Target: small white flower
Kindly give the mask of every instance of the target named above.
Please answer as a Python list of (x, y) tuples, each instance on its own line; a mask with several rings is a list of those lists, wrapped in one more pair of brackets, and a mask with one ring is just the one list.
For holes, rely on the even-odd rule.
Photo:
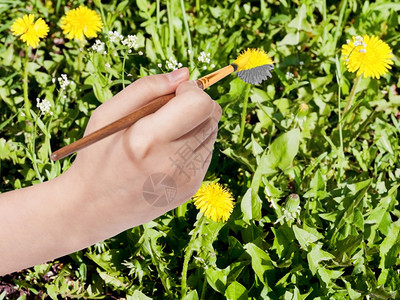
[(207, 69), (207, 66), (203, 66), (202, 69), (205, 70)]
[(300, 61), (299, 63), (302, 67), (304, 65), (304, 61)]
[(294, 74), (288, 71), (286, 74), (286, 78), (288, 79), (292, 79), (294, 76)]
[(141, 51), (138, 52), (139, 55), (143, 55), (143, 52)]
[(105, 67), (110, 68), (111, 66), (109, 62), (107, 62), (106, 64), (105, 62)]
[(366, 53), (366, 49), (364, 48), (362, 49), (360, 49), (359, 52), (362, 53)]
[(120, 42), (125, 46), (126, 46), (130, 49), (135, 47), (136, 45), (137, 39), (136, 35), (129, 35)]
[(160, 68), (162, 68), (162, 64), (160, 63), (156, 65)]
[(56, 79), (57, 78), (52, 78), (52, 83), (55, 83)]
[(117, 31), (109, 31), (108, 35), (110, 42), (115, 43), (116, 43), (118, 39), (122, 40), (124, 38), (122, 34), (121, 36)]
[(203, 50), (200, 54), (199, 58), (198, 56), (198, 61), (202, 62), (203, 63), (209, 64), (210, 62), (210, 53), (205, 53)]
[[(172, 57), (170, 57), (170, 59), (166, 61), (166, 68), (169, 70), (175, 70), (182, 67), (183, 66), (182, 63), (178, 62), (177, 60)], [(160, 66), (158, 67), (162, 68)], [(162, 64), (158, 64), (160, 65)]]
[(37, 105), (36, 105), (40, 110), (42, 115), (44, 115), (48, 113), (51, 115), (54, 114), (50, 111), (51, 107), (51, 103), (47, 100), (45, 99), (41, 100), (40, 98), (37, 98), (36, 101), (37, 101)]
[(25, 113), (23, 112), (20, 113), (22, 117), (25, 117)]
[(60, 85), (61, 89), (65, 90), (67, 86), (71, 84), (71, 82), (68, 78), (66, 74), (61, 74), (61, 77), (58, 77), (58, 81)]
[(211, 68), (215, 68), (215, 64), (211, 64), (210, 66)]
[(94, 44), (93, 44), (91, 48), (95, 51), (99, 53), (105, 52), (104, 47), (105, 43), (100, 41), (100, 40), (97, 39)]
[(189, 48), (187, 51), (189, 55), (191, 54), (191, 50)]

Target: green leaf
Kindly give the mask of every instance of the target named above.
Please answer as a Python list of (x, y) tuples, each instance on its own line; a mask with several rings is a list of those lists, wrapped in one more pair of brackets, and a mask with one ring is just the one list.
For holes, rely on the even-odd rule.
[(320, 267), (319, 264), (321, 261), (325, 261), (333, 259), (334, 257), (333, 255), (327, 252), (322, 250), (322, 245), (320, 244), (314, 244), (316, 245), (312, 245), (312, 250), (307, 255), (307, 260), (309, 263), (310, 269), (313, 274), (315, 274)]
[(316, 234), (316, 232), (308, 232), (312, 230), (309, 229), (308, 231), (300, 228), (295, 225), (293, 225), (292, 229), (293, 227), (294, 234), (300, 245), (304, 250), (308, 249), (308, 245), (309, 246), (313, 244), (317, 241), (323, 237), (319, 234)]
[(193, 290), (189, 292), (183, 299), (184, 300), (197, 300), (199, 299), (198, 295), (197, 290)]
[(238, 282), (236, 281), (230, 284), (226, 290), (224, 296), (228, 299), (247, 300), (248, 298), (248, 293), (246, 288)]
[(118, 289), (120, 289), (125, 288), (128, 284), (123, 281), (123, 279), (116, 276), (109, 275), (108, 273), (100, 271), (101, 270), (97, 269), (100, 276), (106, 283), (111, 285)]
[(131, 296), (129, 295), (126, 296), (126, 299), (129, 300), (150, 300), (153, 299), (149, 297), (144, 294), (140, 291), (139, 290), (135, 290)]
[(221, 269), (214, 267), (210, 267), (206, 269), (205, 273), (208, 284), (216, 291), (222, 294), (225, 292), (227, 282), (227, 278), (229, 271), (228, 269)]
[(307, 21), (306, 17), (307, 15), (307, 6), (304, 4), (303, 3), (299, 9), (298, 9), (297, 13), (298, 13), (296, 17), (286, 26), (290, 27), (295, 28), (299, 31), (302, 30), (308, 31), (311, 31), (311, 28)]
[(400, 250), (400, 221), (391, 224), (388, 234), (380, 245), (379, 249), (380, 251), (380, 255), (381, 261), (380, 259), (379, 267), (382, 271), (378, 279), (378, 285), (382, 285), (386, 283), (388, 272), (395, 265), (398, 254)]
[(251, 189), (253, 188), (249, 188), (243, 197), (241, 203), (241, 210), (243, 214), (243, 219), (247, 224), (251, 220), (260, 220), (261, 216), (262, 202), (257, 193), (256, 193)]
[(283, 134), (274, 140), (269, 149), (268, 154), (266, 160), (269, 168), (272, 169), (278, 168), (282, 170), (285, 170), (291, 166), (292, 162), (298, 151), (299, 147), (299, 143), (301, 136), (299, 129), (294, 129), (290, 131)]
[(253, 271), (254, 271), (259, 279), (264, 285), (268, 285), (268, 280), (271, 284), (274, 280), (275, 276), (274, 269), (274, 265), (269, 255), (263, 250), (258, 247), (253, 243), (249, 243), (244, 246), (245, 251), (251, 256), (251, 262)]

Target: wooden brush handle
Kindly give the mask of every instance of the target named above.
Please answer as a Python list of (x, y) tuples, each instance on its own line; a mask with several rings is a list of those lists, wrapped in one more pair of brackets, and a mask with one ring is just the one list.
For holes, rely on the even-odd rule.
[[(94, 132), (52, 153), (50, 157), (53, 162), (61, 159), (96, 142), (117, 132), (127, 128), (134, 124), (138, 120), (150, 114), (155, 112), (176, 95), (174, 93), (162, 96), (154, 100), (146, 105), (122, 118), (106, 126), (101, 128)], [(200, 88), (205, 89), (233, 72), (235, 69), (233, 65), (229, 65), (197, 80), (196, 83)]]
[(56, 161), (63, 158), (96, 142), (117, 132), (127, 128), (132, 125), (137, 121), (142, 118), (150, 114), (155, 112), (164, 105), (171, 99), (176, 95), (173, 93), (166, 95), (162, 96), (154, 100), (146, 105), (122, 118), (109, 124), (70, 144), (54, 152), (50, 156), (51, 160)]

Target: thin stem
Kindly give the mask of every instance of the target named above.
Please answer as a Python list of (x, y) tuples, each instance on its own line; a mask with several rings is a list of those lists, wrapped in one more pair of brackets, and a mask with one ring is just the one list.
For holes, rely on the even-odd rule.
[(198, 16), (200, 12), (200, 0), (196, 0), (196, 9)]
[(241, 143), (243, 139), (245, 123), (246, 118), (247, 114), (247, 109), (249, 97), (251, 86), (250, 84), (246, 84), (244, 96), (243, 107), (241, 115), (241, 122), (239, 138), (238, 142)]
[(99, 1), (96, 1), (98, 6), (100, 10), (101, 16), (104, 24), (104, 28), (103, 26), (105, 32), (107, 33), (109, 32), (108, 25), (106, 21), (106, 18), (104, 13), (103, 4), (102, 5), (101, 0), (97, 0)]
[(31, 104), (28, 97), (28, 65), (30, 52), (30, 48), (27, 46), (25, 50), (24, 64), (23, 83), (23, 94), (24, 98), (25, 114), (27, 119), (31, 119), (30, 108), (31, 108)]
[(160, 0), (157, 0), (156, 3), (156, 21), (157, 19), (156, 24), (157, 28), (160, 28)]
[(204, 279), (203, 283), (202, 290), (201, 294), (200, 299), (201, 300), (205, 299), (205, 294), (207, 287), (207, 280), (205, 272), (204, 273)]
[[(344, 158), (343, 140), (342, 127), (342, 123), (341, 104), (341, 81), (338, 86), (338, 108), (339, 128), (340, 148), (339, 157)], [(343, 173), (343, 164), (341, 161), (339, 168), (338, 184), (340, 184), (342, 175)]]
[(356, 92), (356, 90), (361, 78), (361, 74), (360, 76), (357, 76), (355, 80), (349, 96), (347, 102), (347, 103), (344, 109), (343, 114), (346, 114), (347, 112), (350, 108), (354, 99)]
[(183, 0), (180, 0), (182, 13), (185, 27), (185, 29), (188, 41), (188, 49), (190, 53), (189, 54), (190, 64), (190, 68), (192, 69), (194, 68), (193, 57), (193, 50), (192, 46), (191, 35), (188, 23), (186, 12)]
[(191, 238), (185, 251), (183, 266), (182, 270), (181, 287), (181, 296), (182, 300), (186, 295), (187, 291), (187, 273), (189, 262), (192, 256), (194, 250), (193, 249), (193, 244), (197, 237), (199, 231), (202, 227), (205, 218), (203, 214), (198, 221), (197, 225), (193, 231)]
[(32, 133), (31, 148), (31, 154), (33, 167), (38, 179), (39, 179), (40, 182), (43, 182), (43, 179), (39, 171), (38, 165), (37, 164), (37, 160), (35, 148), (36, 148), (35, 143), (37, 129), (38, 115), (36, 115), (34, 123), (34, 128)]
[(125, 89), (125, 75), (124, 77), (125, 71), (125, 66), (126, 58), (127, 56), (126, 51), (125, 51), (122, 64), (122, 81), (123, 89)]
[(173, 13), (172, 4), (170, 0), (168, 0), (167, 3), (167, 11), (169, 30), (169, 42), (168, 46), (167, 55), (168, 57), (172, 56), (173, 52), (172, 50), (174, 46), (174, 36), (173, 17)]

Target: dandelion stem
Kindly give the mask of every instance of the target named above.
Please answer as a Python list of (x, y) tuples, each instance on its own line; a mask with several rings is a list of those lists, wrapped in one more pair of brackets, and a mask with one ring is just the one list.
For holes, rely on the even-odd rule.
[(243, 139), (245, 123), (247, 114), (247, 109), (249, 97), (251, 86), (250, 84), (246, 84), (244, 96), (243, 107), (241, 115), (241, 124), (240, 129), (239, 138), (238, 142), (241, 143)]
[(27, 46), (25, 50), (24, 64), (23, 83), (23, 92), (24, 98), (25, 114), (27, 119), (31, 119), (30, 108), (31, 108), (31, 104), (28, 97), (28, 65), (30, 52), (30, 48)]
[(207, 287), (207, 280), (205, 272), (204, 273), (204, 279), (201, 293), (200, 300), (206, 299), (205, 298), (205, 294)]
[(194, 250), (193, 247), (194, 243), (196, 240), (199, 232), (202, 227), (203, 223), (205, 219), (204, 215), (201, 215), (200, 219), (198, 221), (194, 230), (193, 230), (191, 238), (185, 250), (184, 260), (183, 264), (181, 282), (181, 296), (182, 300), (186, 295), (187, 291), (187, 274), (189, 262), (192, 256)]
[(357, 76), (353, 84), (353, 86), (350, 93), (349, 97), (347, 101), (347, 103), (344, 109), (343, 114), (347, 114), (346, 113), (350, 108), (354, 99), (356, 92), (356, 90), (360, 81), (361, 77), (361, 75), (359, 76)]

